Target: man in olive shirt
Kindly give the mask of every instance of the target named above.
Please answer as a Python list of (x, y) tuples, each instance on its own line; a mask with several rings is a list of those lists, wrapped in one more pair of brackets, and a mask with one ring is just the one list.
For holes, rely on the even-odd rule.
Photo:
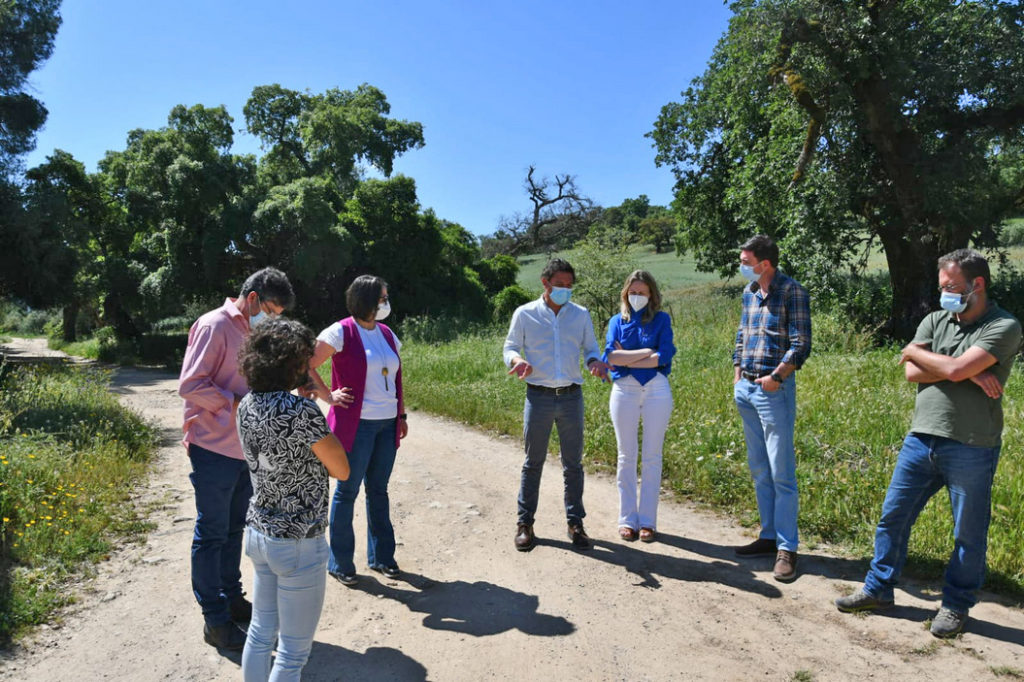
[(911, 527), (928, 500), (944, 486), (948, 488), (954, 523), (954, 548), (947, 567), (941, 607), (931, 625), (932, 635), (951, 638), (961, 631), (984, 579), (992, 483), (999, 457), (1003, 424), (1001, 397), (1023, 334), (1019, 321), (988, 298), (990, 279), (989, 265), (982, 255), (970, 249), (960, 249), (938, 259), (941, 309), (923, 319), (912, 342), (900, 354), (907, 380), (919, 384), (911, 428), (899, 454), (876, 531), (874, 557), (861, 590), (835, 601), (839, 611), (850, 612), (884, 608), (893, 605), (893, 591), (905, 562)]

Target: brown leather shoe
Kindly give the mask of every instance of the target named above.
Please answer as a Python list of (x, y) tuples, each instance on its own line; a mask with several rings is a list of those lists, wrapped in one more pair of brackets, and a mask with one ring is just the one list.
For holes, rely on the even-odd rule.
[(592, 548), (592, 544), (581, 523), (579, 525), (568, 525), (568, 537), (571, 541), (572, 547), (577, 550), (588, 550)]
[(520, 523), (517, 527), (517, 533), (514, 542), (517, 550), (523, 552), (529, 551), (534, 548), (536, 539), (533, 530), (533, 525)]
[(777, 551), (776, 540), (765, 538), (760, 538), (746, 545), (734, 548), (735, 556), (739, 558), (750, 558), (775, 555)]
[(777, 553), (773, 574), (775, 580), (781, 582), (789, 582), (796, 578), (797, 553), (793, 551), (783, 550), (779, 549)]

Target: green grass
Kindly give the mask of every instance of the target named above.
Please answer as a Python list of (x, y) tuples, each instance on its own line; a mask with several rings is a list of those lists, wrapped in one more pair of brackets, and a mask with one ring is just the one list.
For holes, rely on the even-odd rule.
[(100, 355), (100, 343), (98, 339), (94, 338), (90, 338), (73, 342), (66, 342), (62, 340), (50, 338), (48, 341), (48, 348), (55, 350), (60, 350), (70, 355), (95, 360), (99, 359)]
[[(874, 530), (897, 452), (910, 423), (916, 389), (904, 380), (896, 348), (873, 348), (868, 335), (851, 330), (845, 321), (815, 313), (815, 350), (800, 375), (796, 440), (801, 504), (800, 523), (804, 544), (834, 543), (839, 550), (865, 557), (871, 556)], [(752, 527), (757, 523), (756, 503), (747, 467), (741, 423), (732, 400), (731, 348), (740, 311), (736, 288), (705, 285), (666, 292), (675, 312), (673, 321), (678, 351), (670, 378), (676, 403), (664, 447), (663, 487), (685, 498), (713, 506)], [(404, 342), (406, 405), (514, 437), (521, 437), (523, 385), (507, 376), (501, 363), (502, 331), (439, 345)], [(1024, 382), (1014, 375), (1007, 386), (1003, 453), (994, 489), (993, 520), (989, 540), (989, 588), (1024, 596), (1024, 460)], [(930, 579), (940, 578), (953, 543), (947, 496), (939, 494), (929, 503), (916, 525), (911, 540), (908, 574)], [(591, 470), (615, 471), (616, 443), (608, 411), (609, 386), (588, 378), (583, 387), (586, 410), (585, 456)], [(606, 321), (596, 321), (600, 337)]]
[(155, 431), (136, 415), (122, 408), (108, 391), (109, 375), (100, 369), (40, 365), (9, 368), (0, 393), (0, 643), (6, 642), (26, 627), (46, 621), (69, 598), (66, 583), (88, 569), (89, 564), (108, 554), (116, 538), (132, 538), (147, 528), (128, 499), (133, 483), (142, 476), (155, 443)]

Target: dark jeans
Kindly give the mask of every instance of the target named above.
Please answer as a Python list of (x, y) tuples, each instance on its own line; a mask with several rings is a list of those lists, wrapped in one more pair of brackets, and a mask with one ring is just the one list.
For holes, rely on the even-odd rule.
[(194, 487), (197, 513), (191, 552), (191, 574), (193, 591), (207, 623), (213, 627), (230, 621), (228, 606), (231, 600), (242, 594), (240, 565), (245, 518), (252, 492), (249, 470), (246, 462), (215, 453), (191, 443), (188, 449), (192, 467), (190, 479)]
[(577, 389), (560, 395), (528, 385), (524, 409), (524, 422), (525, 460), (522, 468), (520, 492), (518, 498), (518, 523), (533, 525), (538, 502), (541, 477), (549, 443), (552, 427), (557, 426), (559, 436), (564, 482), (564, 501), (567, 519), (570, 525), (580, 524), (585, 516), (583, 504), (584, 474), (582, 465), (583, 445), (584, 410), (582, 391)]
[(346, 481), (338, 481), (330, 510), (330, 556), (327, 567), (331, 573), (355, 574), (354, 557), (355, 540), (353, 526), (354, 504), (358, 496), (360, 486), (365, 479), (366, 507), (368, 526), (367, 554), (369, 567), (396, 567), (394, 529), (391, 521), (388, 487), (396, 456), (396, 419), (360, 420), (351, 451), (347, 454), (351, 473)]

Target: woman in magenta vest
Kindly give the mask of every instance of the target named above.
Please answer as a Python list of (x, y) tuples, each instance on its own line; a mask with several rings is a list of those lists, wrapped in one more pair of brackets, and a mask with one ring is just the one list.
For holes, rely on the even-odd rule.
[(351, 316), (331, 325), (320, 333), (311, 366), (315, 368), (332, 357), (332, 389), (336, 392), (344, 387), (350, 388), (353, 400), (348, 406), (332, 405), (326, 421), (347, 452), (351, 471), (348, 480), (338, 482), (330, 509), (330, 543), (329, 574), (350, 588), (357, 583), (354, 561), (355, 538), (353, 528), (353, 510), (360, 486), (365, 481), (366, 507), (368, 524), (367, 543), (368, 567), (390, 578), (398, 577), (399, 570), (395, 557), (395, 535), (390, 516), (388, 486), (400, 439), (406, 437), (408, 429), (403, 404), (400, 341), (389, 328), (380, 322), (390, 313), (387, 285), (380, 277), (364, 275), (355, 279), (346, 292), (346, 303)]

